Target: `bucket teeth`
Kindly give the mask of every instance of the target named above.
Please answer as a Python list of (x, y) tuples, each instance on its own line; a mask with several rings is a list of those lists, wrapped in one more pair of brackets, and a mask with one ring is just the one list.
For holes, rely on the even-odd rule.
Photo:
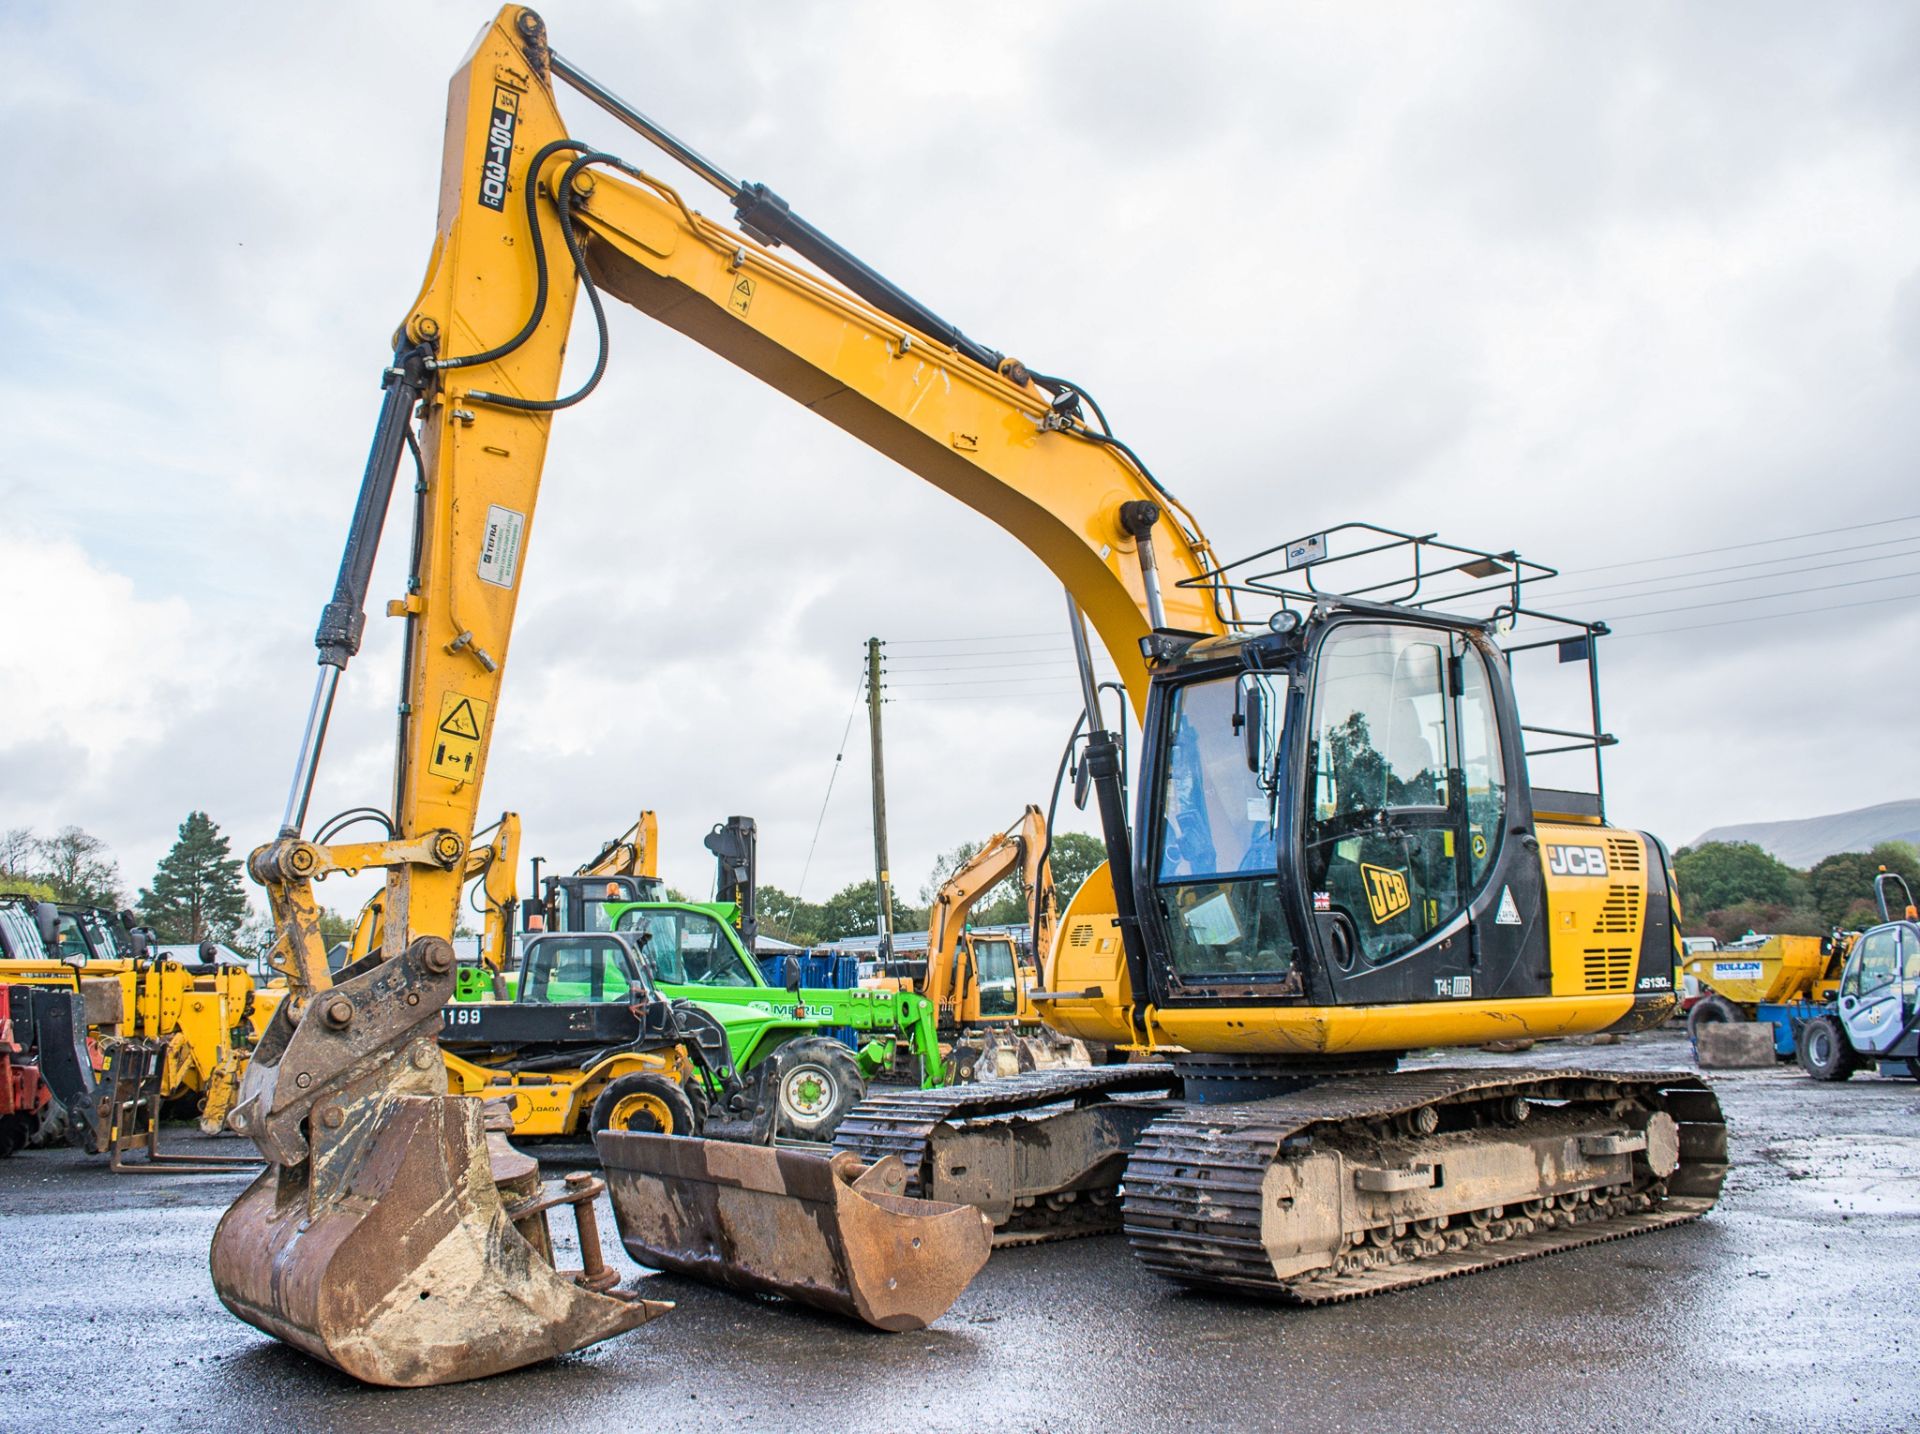
[(866, 1164), (849, 1153), (831, 1155), (633, 1132), (603, 1132), (596, 1137), (624, 1246), (642, 1264), (741, 1291), (782, 1295), (892, 1331), (921, 1330), (943, 1315), (984, 1265), (993, 1244), (988, 1220), (973, 1208), (905, 1196), (907, 1172), (896, 1157)]
[(347, 1022), (291, 1016), (284, 1002), (253, 1056), (231, 1123), (252, 1137), (269, 1167), (225, 1214), (214, 1236), (210, 1265), (216, 1292), (234, 1315), (369, 1384), (421, 1387), (493, 1375), (586, 1347), (652, 1319), (672, 1306), (595, 1291), (609, 1282), (595, 1248), (578, 1275), (555, 1270), (544, 1221), (547, 1208), (592, 1195), (585, 1188), (550, 1201), (541, 1197), (537, 1165), (498, 1137), (490, 1144), (480, 1101), (445, 1095), (443, 1068), (431, 1032), (454, 985), (452, 954), (441, 939), (423, 936), (392, 961), (366, 961), (342, 971), (329, 999), (355, 1008)]
[[(597, 1343), (663, 1314), (671, 1304), (592, 1292), (567, 1272), (556, 1271), (514, 1227), (496, 1186), (479, 1103), (444, 1097), (402, 1096), (388, 1100), (356, 1141), (351, 1137), (299, 1167), (270, 1166), (226, 1213), (215, 1234), (211, 1260), (214, 1288), (234, 1315), (369, 1384), (412, 1387), (463, 1381), (511, 1370)], [(313, 1165), (332, 1166), (333, 1179), (315, 1183)]]

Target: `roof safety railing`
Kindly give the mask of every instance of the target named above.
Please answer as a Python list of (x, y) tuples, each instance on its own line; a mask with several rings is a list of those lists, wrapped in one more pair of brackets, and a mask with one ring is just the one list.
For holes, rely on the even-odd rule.
[[(1397, 607), (1484, 625), (1511, 664), (1516, 655), (1554, 647), (1560, 663), (1586, 662), (1590, 730), (1521, 724), (1522, 737), (1547, 739), (1548, 745), (1527, 748), (1528, 758), (1586, 751), (1593, 753), (1595, 790), (1604, 811), (1603, 749), (1618, 743), (1602, 724), (1597, 661), (1597, 640), (1611, 631), (1605, 623), (1572, 618), (1526, 606), (1526, 587), (1559, 576), (1557, 569), (1522, 558), (1514, 550), (1494, 551), (1443, 541), (1433, 533), (1409, 533), (1359, 521), (1340, 524), (1224, 563), (1182, 581), (1182, 586), (1204, 586), (1248, 599), (1245, 610), (1262, 614), (1237, 620), (1233, 627), (1246, 632), (1266, 625), (1277, 611), (1340, 605)], [(1524, 620), (1527, 642), (1504, 641)]]

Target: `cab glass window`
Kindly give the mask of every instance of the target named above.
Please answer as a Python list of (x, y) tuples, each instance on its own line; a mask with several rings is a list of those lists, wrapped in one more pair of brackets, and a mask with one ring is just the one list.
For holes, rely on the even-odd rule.
[(1161, 811), (1158, 876), (1161, 881), (1194, 876), (1269, 873), (1276, 871), (1274, 786), (1288, 680), (1281, 674), (1243, 673), (1187, 684), (1174, 692), (1169, 719), (1169, 743)]
[(59, 958), (65, 961), (86, 960), (91, 958), (91, 952), (83, 931), (75, 915), (61, 911), (58, 921)]
[(525, 1002), (546, 1003), (631, 1002), (644, 996), (644, 985), (629, 972), (626, 954), (619, 942), (585, 935), (545, 938), (532, 945), (519, 986), (519, 999)]
[(1898, 949), (1896, 928), (1884, 927), (1867, 932), (1860, 940), (1858, 951), (1844, 981), (1847, 994), (1862, 995), (1870, 994), (1894, 981), (1898, 973)]
[(661, 983), (672, 985), (713, 985), (739, 987), (758, 985), (740, 954), (716, 918), (707, 913), (675, 909), (640, 909), (623, 912), (616, 929), (646, 937), (640, 951)]
[(1472, 881), (1476, 888), (1495, 858), (1503, 825), (1506, 802), (1505, 769), (1497, 716), (1485, 660), (1478, 649), (1466, 644), (1460, 658), (1459, 733)]
[(1335, 633), (1322, 648), (1317, 677), (1315, 805), (1323, 815), (1369, 813), (1404, 808), (1431, 808), (1447, 806), (1447, 715), (1443, 681), (1443, 640), (1422, 630), (1358, 624)]
[[(1461, 843), (1464, 838), (1481, 871), (1491, 860), (1494, 841), (1484, 834), (1477, 846), (1460, 825), (1453, 755), (1459, 744), (1447, 676), (1451, 637), (1407, 624), (1354, 623), (1337, 628), (1323, 641), (1317, 661), (1310, 748), (1311, 788), (1305, 816), (1305, 872), (1315, 908), (1334, 928), (1336, 958), (1346, 965), (1354, 956), (1372, 966), (1393, 959), (1431, 935), (1459, 909), (1462, 896)], [(1477, 745), (1488, 762), (1498, 753), (1485, 672), (1466, 660), (1458, 670), (1477, 674)]]
[(1017, 1009), (1014, 943), (1009, 938), (996, 936), (975, 936), (970, 938), (978, 986), (980, 1011), (983, 1016), (1013, 1016)]

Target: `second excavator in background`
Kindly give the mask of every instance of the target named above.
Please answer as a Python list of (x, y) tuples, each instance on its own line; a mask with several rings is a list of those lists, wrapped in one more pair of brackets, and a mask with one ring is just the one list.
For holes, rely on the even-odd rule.
[(1056, 1033), (1043, 1024), (1030, 997), (1038, 985), (1038, 960), (1021, 952), (1011, 933), (971, 931), (968, 920), (981, 901), (1008, 880), (1017, 879), (1029, 909), (1030, 952), (1050, 952), (1058, 921), (1048, 851), (1046, 818), (1038, 806), (1028, 805), (1017, 823), (993, 835), (942, 881), (931, 903), (925, 956), (893, 956), (886, 972), (861, 982), (874, 989), (913, 990), (934, 1002), (942, 1044), (950, 1049), (958, 1080), (969, 1080), (1062, 1066), (1086, 1066), (1093, 1063), (1085, 1043)]

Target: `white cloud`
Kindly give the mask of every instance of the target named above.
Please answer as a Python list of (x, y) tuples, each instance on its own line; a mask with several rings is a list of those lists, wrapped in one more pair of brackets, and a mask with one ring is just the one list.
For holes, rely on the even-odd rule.
[[(1910, 6), (1744, 7), (1736, 22), (1693, 13), (1224, 5), (1173, 27), (1159, 6), (611, 9), (568, 2), (543, 6), (558, 48), (734, 171), (761, 180), (978, 338), (1088, 383), (1121, 430), (1227, 546), (1275, 541), (1349, 516), (1436, 530), (1577, 569), (1919, 511), (1908, 495), (1920, 439), (1920, 117), (1910, 82), (1920, 31)], [(0, 224), (10, 448), (0, 465), (8, 543), (40, 554), (28, 642), (13, 644), (0, 738), (9, 822), (89, 824), (141, 879), (190, 805), (208, 808), (243, 849), (273, 833), (312, 676), (311, 627), (330, 584), (373, 418), (384, 345), (424, 266), (436, 193), (443, 84), (481, 17), (471, 6), (344, 6), (331, 24), (264, 6), (192, 24), (161, 8), (111, 5), (7, 12), (0, 35), (36, 62), (0, 106), (19, 142), (0, 157), (11, 206)], [(1061, 631), (1059, 591), (1009, 537), (672, 333), (616, 313), (611, 374), (591, 403), (558, 419), (485, 803), (521, 809), (531, 847), (570, 867), (647, 803), (662, 808), (669, 876), (705, 889), (704, 829), (731, 811), (760, 818), (767, 879), (796, 883), (843, 729), (863, 639)], [(1883, 714), (1913, 707), (1910, 610), (1897, 604), (1621, 642), (1609, 662), (1615, 815), (1680, 841), (1715, 823), (1884, 799), (1912, 744)], [(1050, 783), (1073, 699), (1042, 682), (1002, 701), (903, 685), (887, 712), (895, 869), (911, 891), (938, 851), (1000, 826)], [(345, 684), (314, 811), (386, 799), (397, 647), (379, 617)], [(864, 746), (857, 722), (808, 884), (819, 895), (869, 870)], [(670, 173), (635, 136), (563, 93), (579, 131)], [(398, 590), (401, 514), (394, 516), (369, 606)], [(1876, 704), (1829, 700), (1870, 672), (1885, 685)], [(63, 690), (30, 691), (52, 661)]]

